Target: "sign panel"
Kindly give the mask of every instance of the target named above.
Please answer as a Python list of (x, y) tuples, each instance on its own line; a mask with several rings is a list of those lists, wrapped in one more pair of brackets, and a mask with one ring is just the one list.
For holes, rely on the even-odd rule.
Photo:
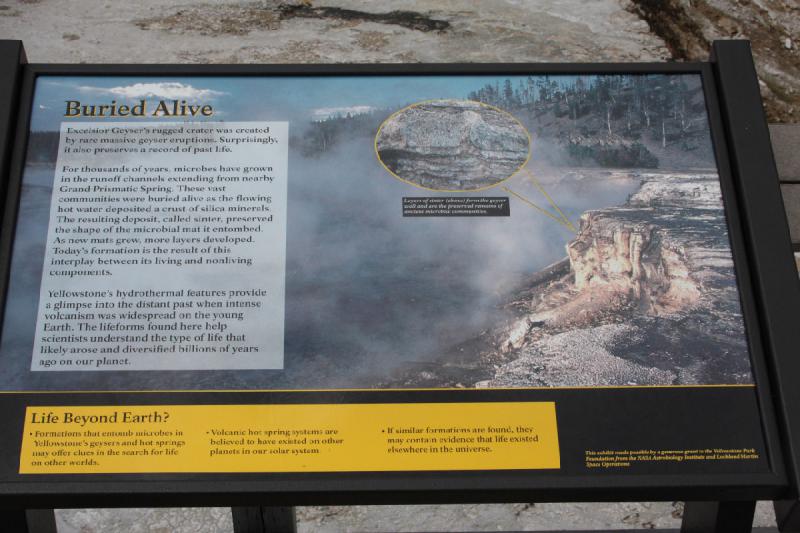
[(669, 73), (475, 74), (244, 76), (43, 75), (36, 76), (0, 344), (0, 396), (20, 422), (7, 436), (0, 478), (11, 482), (52, 479), (125, 480), (130, 475), (185, 476), (199, 482), (253, 473), (266, 482), (275, 475), (388, 476), (408, 471), (439, 475), (510, 475), (524, 487), (596, 476), (610, 481), (636, 473), (653, 485), (662, 476), (773, 476), (775, 456), (766, 446), (759, 356), (751, 342), (749, 293), (741, 282), (730, 178), (718, 163), (720, 149), (702, 70)]
[[(752, 384), (752, 373), (700, 75), (335, 77), (329, 78), (38, 78), (20, 208), (20, 235), (15, 245), (5, 329), (0, 354), (16, 369), (0, 377), (2, 388), (59, 390), (260, 389), (458, 387), (470, 388)], [(154, 377), (140, 370), (242, 370), (216, 380), (211, 374), (167, 373)], [(192, 117), (181, 111), (198, 105), (207, 113)]]
[(56, 473), (245, 472), (386, 471), (423, 470), (558, 469), (559, 461), (555, 411), (553, 402), (399, 404), (391, 407), (373, 404), (347, 405), (271, 405), (165, 406), (29, 408), (20, 464), (20, 473)]

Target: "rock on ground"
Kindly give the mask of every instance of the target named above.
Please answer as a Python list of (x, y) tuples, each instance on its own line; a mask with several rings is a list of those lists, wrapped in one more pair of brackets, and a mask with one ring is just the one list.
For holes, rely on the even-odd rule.
[(511, 361), (498, 367), (492, 380), (484, 384), (493, 387), (751, 383), (748, 349), (742, 337), (743, 325), (739, 296), (734, 283), (734, 266), (729, 247), (719, 181), (715, 174), (644, 175), (640, 189), (622, 206), (589, 211), (582, 215), (580, 231), (568, 245), (569, 272), (558, 271), (550, 277), (542, 276), (513, 299), (532, 292), (536, 294), (528, 306), (528, 315), (520, 319), (501, 343)]
[(673, 58), (680, 60), (703, 61), (707, 60), (710, 43), (717, 39), (747, 39), (751, 41), (769, 122), (798, 122), (800, 108), (800, 52), (798, 46), (800, 39), (800, 4), (795, 0), (760, 0), (752, 2), (737, 0), (630, 0), (630, 10), (642, 16), (649, 24), (654, 33), (664, 39)]
[[(94, 2), (87, 0), (4, 0), (0, 5), (0, 26), (3, 38), (23, 39), (32, 62), (213, 63), (403, 62), (661, 61), (667, 59), (706, 60), (712, 39), (747, 38), (752, 40), (770, 121), (796, 122), (800, 100), (800, 6), (792, 0), (764, 0), (755, 3), (731, 0), (672, 0), (661, 2), (646, 0), (607, 0), (592, 2), (565, 0), (475, 2), (470, 0), (371, 0), (368, 4), (355, 0), (314, 0), (312, 8), (294, 10), (281, 15), (280, 0), (182, 2), (175, 0), (142, 0), (135, 2)], [(341, 10), (383, 15), (397, 10), (415, 13), (410, 20), (352, 15)], [(284, 3), (295, 6), (298, 0), (288, 0)]]
[(395, 113), (380, 126), (376, 142), (376, 148), (382, 162), (396, 175), (417, 185), (436, 190), (474, 190), (492, 186), (510, 177), (525, 164), (529, 155), (530, 141), (524, 126), (509, 114), (493, 107), (468, 100), (438, 100), (417, 104)]
[(413, 29), (389, 20), (383, 22), (349, 18), (336, 11), (314, 16), (281, 17), (278, 0), (185, 2), (174, 0), (142, 0), (135, 2), (97, 2), (86, 0), (26, 0), (17, 2), (4, 1), (0, 10), (0, 25), (4, 38), (24, 39), (31, 61), (43, 62), (274, 63), (305, 62), (421, 62), (475, 61), (482, 62), (579, 61), (635, 61), (668, 59), (669, 53), (661, 39), (650, 34), (647, 24), (615, 1), (587, 2), (572, 0), (474, 2), (470, 0), (373, 0), (367, 3), (354, 0), (314, 0), (313, 6), (386, 13), (398, 10), (417, 12), (426, 18), (449, 22), (447, 31)]

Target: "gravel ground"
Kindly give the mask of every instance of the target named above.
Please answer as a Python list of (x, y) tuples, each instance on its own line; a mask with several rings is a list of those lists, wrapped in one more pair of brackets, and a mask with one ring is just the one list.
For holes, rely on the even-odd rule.
[[(257, 2), (210, 0), (204, 3), (158, 0), (119, 2), (92, 0), (0, 0), (0, 38), (23, 39), (31, 62), (209, 63), (370, 62), (412, 62), (659, 61), (698, 53), (704, 39), (716, 36), (747, 36), (751, 26), (743, 23), (726, 33), (717, 27), (728, 23), (705, 13), (711, 22), (692, 32), (691, 47), (681, 48), (674, 35), (660, 27), (651, 32), (641, 2), (564, 0), (494, 0), (488, 3), (463, 0), (416, 1), (408, 0), (359, 2), (354, 0), (314, 1), (312, 9), (299, 9), (289, 18), (280, 18), (277, 2)], [(300, 531), (554, 530), (568, 528), (596, 528), (643, 529), (677, 527), (682, 511), (681, 503), (459, 505), (320, 507), (298, 508)], [(212, 533), (232, 530), (229, 509), (189, 509), (61, 510), (56, 513), (60, 533), (127, 532), (167, 533), (172, 532)], [(771, 77), (766, 97), (781, 96), (772, 118), (790, 120), (794, 111), (798, 37), (793, 26), (783, 22), (773, 38), (786, 49), (768, 66)], [(335, 7), (383, 14), (395, 10), (413, 10), (420, 15), (414, 23), (390, 17), (346, 17)], [(773, 525), (774, 516), (769, 505), (758, 506), (756, 525)], [(669, 18), (680, 31), (680, 12), (688, 2), (675, 1)], [(769, 48), (757, 43), (757, 56), (769, 57)], [(772, 37), (758, 25), (758, 36)], [(715, 8), (725, 2), (709, 2)]]
[(466, 0), (413, 1), (409, 0), (376, 0), (361, 2), (352, 0), (314, 1), (314, 5), (384, 13), (396, 10), (413, 10), (428, 18), (449, 21), (448, 31), (420, 31), (392, 22), (358, 21), (331, 14), (320, 18), (297, 17), (279, 21), (277, 14), (278, 1), (224, 1), (192, 2), (149, 0), (118, 2), (86, 0), (0, 0), (0, 30), (4, 38), (22, 39), (33, 62), (214, 62), (353, 62), (542, 61), (663, 60), (670, 56), (662, 39), (650, 34), (647, 23), (615, 1), (584, 2), (580, 0), (510, 1), (477, 2)]
[[(684, 505), (677, 502), (649, 502), (645, 503), (519, 504), (380, 506), (324, 507), (302, 507), (297, 510), (299, 532), (331, 533), (335, 532), (470, 531), (560, 531), (568, 529), (652, 529), (679, 528)], [(58, 533), (232, 533), (230, 510), (226, 508), (175, 508), (171, 509), (135, 509), (113, 510), (90, 509), (57, 511)], [(755, 527), (774, 526), (774, 514), (771, 505), (762, 501), (756, 509)]]

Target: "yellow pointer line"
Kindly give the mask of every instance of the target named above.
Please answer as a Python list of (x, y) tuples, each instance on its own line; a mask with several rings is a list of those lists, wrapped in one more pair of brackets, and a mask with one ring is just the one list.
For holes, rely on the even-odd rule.
[(546, 191), (536, 178), (531, 171), (526, 168), (525, 167), (524, 171), (533, 182), (540, 192), (546, 197), (550, 204), (560, 215), (571, 230), (577, 232), (577, 229)]
[(502, 186), (501, 189), (511, 194), (519, 199), (528, 205), (532, 207), (561, 225), (570, 229), (574, 230), (574, 228), (569, 228), (563, 219), (553, 214), (547, 210), (539, 206), (518, 193), (513, 191), (506, 186)]

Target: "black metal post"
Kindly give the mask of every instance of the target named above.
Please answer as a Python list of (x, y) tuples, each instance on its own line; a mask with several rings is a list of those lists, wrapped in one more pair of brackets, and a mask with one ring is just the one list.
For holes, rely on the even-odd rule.
[[(777, 524), (795, 529), (781, 529), (787, 531), (797, 531), (800, 526), (800, 506), (797, 501), (800, 484), (800, 388), (795, 381), (800, 373), (800, 359), (796, 358), (800, 335), (793, 314), (798, 309), (798, 284), (786, 218), (782, 209), (775, 209), (744, 220), (747, 245), (751, 248), (753, 278), (756, 282), (764, 343), (771, 376), (772, 395), (775, 399), (789, 486), (785, 501), (776, 505)], [(753, 211), (746, 204), (774, 205), (779, 207), (782, 203), (778, 173), (773, 162), (773, 155), (749, 41), (715, 41), (712, 50), (712, 62), (720, 95), (721, 110), (724, 116), (732, 169), (737, 178), (739, 197), (745, 213)]]
[(733, 502), (685, 502), (681, 533), (751, 533), (756, 501), (735, 501)]
[[(0, 40), (0, 211), (5, 204), (5, 197), (8, 180), (8, 172), (14, 141), (18, 111), (18, 100), (23, 68), (27, 61), (22, 41), (16, 40)], [(2, 530), (11, 533), (56, 533), (55, 517), (53, 509), (5, 509)]]
[(57, 533), (55, 517), (53, 509), (6, 509), (3, 513), (3, 520), (2, 531), (9, 533)]
[(0, 206), (5, 206), (5, 193), (7, 185), (9, 167), (16, 125), (18, 106), (18, 98), (22, 75), (22, 68), (27, 62), (22, 42), (17, 40), (0, 40)]
[(776, 501), (774, 504), (776, 519), (779, 531), (786, 533), (795, 533), (800, 532), (800, 502), (797, 500), (787, 500), (783, 501)]
[(232, 511), (234, 530), (235, 533), (296, 533), (296, 517), (294, 507), (233, 507)]

